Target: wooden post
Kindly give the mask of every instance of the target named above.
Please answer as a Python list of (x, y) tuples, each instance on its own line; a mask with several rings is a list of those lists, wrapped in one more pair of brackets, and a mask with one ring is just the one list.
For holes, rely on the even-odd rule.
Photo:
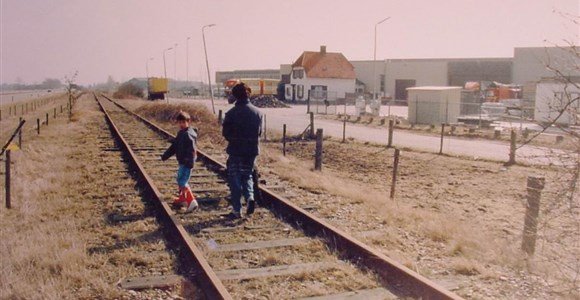
[(13, 115), (12, 114), (12, 106), (9, 106), (9, 116)]
[(393, 199), (395, 195), (396, 180), (398, 169), (399, 162), (400, 150), (399, 149), (395, 149), (394, 156), (394, 161), (392, 179), (392, 183), (390, 193), (390, 198)]
[(322, 167), (323, 144), (323, 129), (319, 128), (316, 133), (316, 140), (315, 161), (315, 170), (320, 171), (321, 171)]
[(37, 118), (37, 133), (39, 136), (40, 132), (40, 120), (41, 119)]
[[(22, 148), (22, 127), (19, 131), (18, 136), (18, 144), (19, 148)], [(19, 120), (19, 124), (22, 123), (22, 117), (20, 117)]]
[(54, 108), (53, 118), (56, 119), (56, 116), (57, 112), (56, 108)]
[(443, 149), (444, 135), (445, 123), (441, 123), (441, 130), (440, 145), (440, 149), (439, 153), (441, 156)]
[(46, 124), (48, 127), (49, 119), (49, 113), (46, 113)]
[(388, 136), (388, 142), (387, 146), (388, 148), (392, 147), (393, 138), (394, 128), (394, 120), (390, 119), (389, 121)]
[(522, 248), (528, 255), (533, 255), (535, 251), (535, 246), (537, 234), (537, 220), (539, 212), (541, 193), (545, 185), (545, 181), (544, 177), (536, 176), (529, 176), (527, 179), (527, 200), (528, 204), (526, 210), (523, 235)]
[(264, 115), (264, 141), (267, 141), (267, 117), (268, 116)]
[(516, 163), (516, 134), (515, 130), (512, 129), (510, 135), (510, 149), (508, 165), (512, 165)]
[(286, 137), (287, 125), (285, 124), (283, 124), (283, 129), (282, 144), (283, 156), (286, 156)]
[(314, 138), (314, 113), (312, 112), (309, 113), (310, 117), (310, 138)]
[(63, 107), (64, 106), (60, 105), (60, 112), (62, 115), (63, 111)]
[(342, 143), (345, 143), (346, 141), (346, 116), (344, 116), (343, 121), (343, 130)]
[(219, 110), (218, 115), (218, 125), (222, 125), (223, 121), (222, 116), (222, 110)]
[(5, 188), (6, 208), (10, 209), (11, 207), (11, 174), (10, 170), (11, 166), (11, 151), (9, 148), (6, 152), (5, 171)]

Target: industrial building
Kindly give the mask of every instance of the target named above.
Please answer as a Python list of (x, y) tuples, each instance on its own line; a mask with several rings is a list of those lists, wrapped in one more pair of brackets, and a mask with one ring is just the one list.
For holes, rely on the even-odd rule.
[[(484, 58), (452, 58), (398, 59), (351, 61), (356, 75), (356, 86), (351, 93), (371, 93), (375, 90), (378, 96), (398, 100), (407, 100), (407, 88), (418, 86), (462, 86), (469, 81), (492, 81), (524, 85), (524, 96), (532, 103), (535, 91), (535, 84), (545, 77), (554, 77), (554, 72), (548, 66), (558, 69), (566, 76), (580, 76), (580, 71), (577, 67), (580, 63), (580, 58), (573, 53), (573, 49), (569, 47), (519, 47), (514, 49), (514, 57)], [(231, 78), (278, 78), (285, 84), (290, 83), (290, 77), (292, 70), (292, 64), (281, 64), (279, 70), (255, 70), (224, 72), (216, 72), (216, 82), (220, 84)]]

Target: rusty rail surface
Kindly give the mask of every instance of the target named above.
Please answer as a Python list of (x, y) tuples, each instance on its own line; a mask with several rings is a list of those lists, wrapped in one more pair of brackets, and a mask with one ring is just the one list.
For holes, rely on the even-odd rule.
[(158, 210), (159, 215), (172, 234), (170, 238), (178, 243), (181, 251), (184, 256), (195, 270), (196, 274), (196, 280), (205, 293), (208, 299), (233, 299), (203, 256), (202, 252), (196, 247), (193, 241), (185, 229), (175, 215), (167, 203), (162, 200), (162, 195), (127, 142), (124, 138), (108, 113), (95, 94), (95, 99), (104, 115), (114, 137), (118, 140), (120, 148), (129, 156), (130, 162), (136, 170), (140, 178), (149, 192), (149, 194)]
[[(302, 230), (308, 235), (322, 238), (326, 243), (328, 247), (338, 252), (342, 258), (373, 271), (389, 284), (410, 292), (410, 296), (425, 299), (463, 299), (457, 295), (447, 290), (425, 277), (413, 271), (396, 261), (359, 241), (350, 235), (292, 203), (288, 200), (268, 189), (260, 186), (263, 197), (263, 202), (266, 207), (295, 227)], [(126, 112), (136, 117), (161, 136), (169, 140), (175, 137), (171, 134), (157, 125), (106, 96), (101, 95)], [(203, 160), (215, 166), (217, 172), (225, 172), (226, 166), (203, 151), (198, 150), (198, 156)]]

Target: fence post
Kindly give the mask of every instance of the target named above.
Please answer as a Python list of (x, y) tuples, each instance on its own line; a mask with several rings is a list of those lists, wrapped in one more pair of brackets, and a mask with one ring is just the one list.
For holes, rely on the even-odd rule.
[(9, 148), (6, 152), (5, 171), (5, 188), (6, 208), (10, 209), (11, 207), (11, 169), (10, 171), (11, 165), (11, 151)]
[(40, 120), (41, 119), (37, 118), (37, 133), (39, 136), (40, 132)]
[(393, 199), (395, 195), (396, 180), (397, 176), (399, 161), (400, 151), (399, 149), (395, 149), (394, 156), (394, 163), (393, 168), (392, 181), (390, 193), (390, 198)]
[[(18, 136), (18, 144), (19, 148), (22, 148), (22, 127), (19, 131)], [(22, 117), (20, 117), (19, 120), (19, 124), (22, 123)]]
[(320, 171), (321, 171), (322, 167), (323, 144), (323, 129), (319, 128), (316, 133), (316, 140), (315, 161), (315, 170)]
[(63, 108), (61, 104), (60, 106), (60, 112), (62, 115), (63, 112)]
[(46, 113), (46, 126), (48, 126), (49, 118), (49, 113)]
[(394, 120), (390, 119), (389, 121), (388, 138), (388, 142), (387, 146), (388, 148), (392, 147), (393, 138), (394, 126)]
[(12, 114), (12, 106), (9, 106), (9, 116), (13, 115)]
[(441, 156), (443, 150), (443, 146), (444, 136), (445, 123), (441, 123), (441, 131), (440, 144), (440, 148), (439, 153)]
[(516, 163), (516, 134), (515, 130), (512, 129), (510, 135), (510, 149), (508, 165), (512, 165)]
[(53, 118), (56, 119), (56, 116), (57, 112), (56, 108), (54, 108)]
[(283, 129), (282, 144), (283, 156), (286, 156), (286, 137), (287, 125), (285, 124), (283, 124)]
[(264, 141), (267, 141), (267, 117), (268, 116), (264, 115)]
[(310, 117), (310, 138), (313, 138), (314, 136), (314, 113), (312, 112), (309, 113)]
[(523, 234), (522, 249), (524, 251), (529, 255), (533, 255), (535, 251), (535, 246), (537, 234), (537, 220), (539, 213), (541, 194), (545, 184), (545, 181), (544, 177), (536, 176), (529, 176), (527, 179), (527, 205), (525, 217), (525, 221)]
[(222, 125), (223, 121), (222, 116), (222, 110), (219, 110), (218, 115), (218, 125)]
[(346, 116), (344, 116), (343, 119), (343, 130), (342, 143), (345, 143), (346, 141)]

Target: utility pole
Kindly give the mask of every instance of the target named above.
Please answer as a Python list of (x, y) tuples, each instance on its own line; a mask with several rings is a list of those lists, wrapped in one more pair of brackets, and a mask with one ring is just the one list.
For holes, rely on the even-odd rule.
[(191, 37), (187, 37), (186, 42), (186, 86), (189, 82), (189, 49), (188, 44)]
[(164, 78), (167, 79), (166, 64), (166, 52), (173, 49), (172, 47), (168, 48), (163, 51), (163, 56), (164, 72)]
[(376, 62), (377, 42), (377, 27), (382, 23), (390, 19), (390, 17), (388, 17), (384, 19), (375, 24), (374, 31), (374, 47), (373, 66), (373, 100), (377, 100), (376, 79)]
[(213, 92), (211, 84), (211, 78), (209, 65), (208, 60), (206, 44), (204, 31), (206, 27), (212, 27), (216, 25), (214, 24), (210, 24), (202, 27), (202, 36), (204, 48), (205, 57), (207, 70), (208, 76), (208, 80), (209, 88), (213, 114), (215, 115), (215, 110)]

